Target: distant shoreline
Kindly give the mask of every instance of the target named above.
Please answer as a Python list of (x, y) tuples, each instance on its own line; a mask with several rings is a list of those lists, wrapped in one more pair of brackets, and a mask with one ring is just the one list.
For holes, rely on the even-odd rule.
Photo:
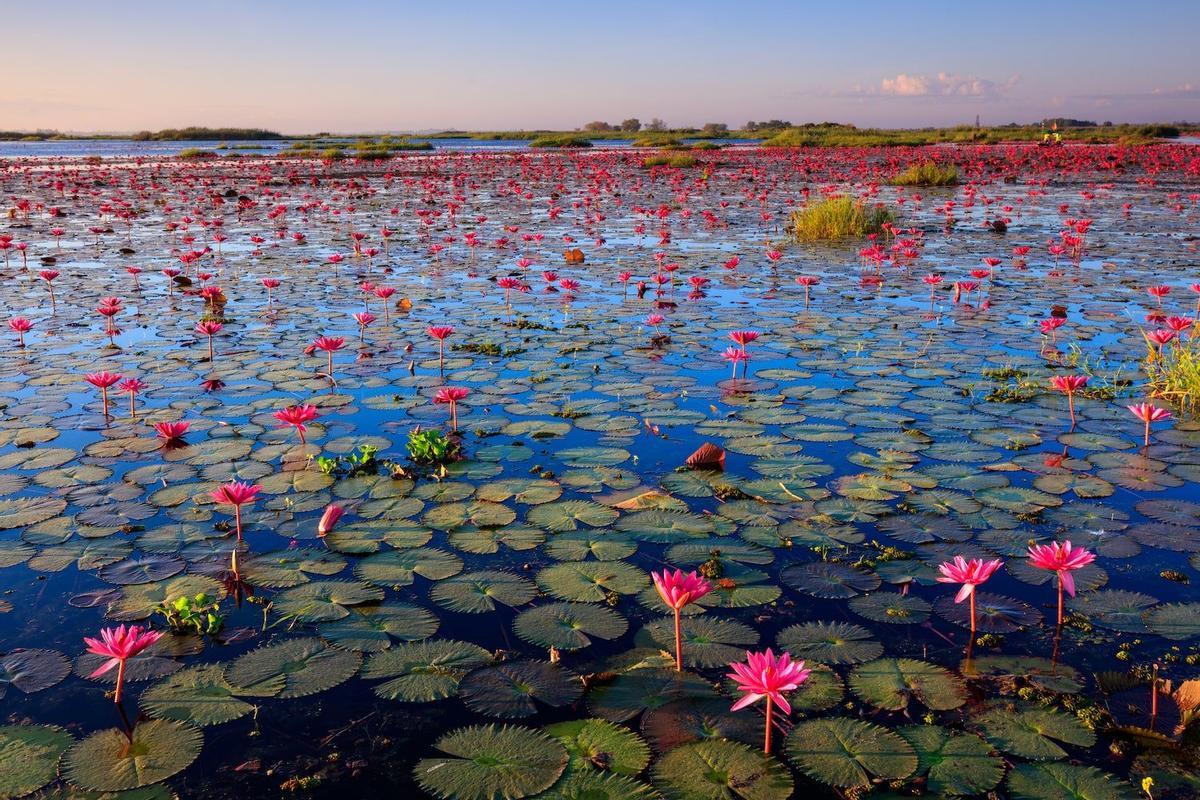
[[(757, 140), (768, 146), (840, 146), (913, 145), (951, 143), (1000, 143), (1040, 141), (1048, 133), (1049, 125), (962, 126), (897, 129), (866, 128), (830, 123), (732, 129), (712, 125), (707, 128), (582, 130), (442, 131), (427, 133), (378, 134), (286, 134), (259, 128), (210, 128), (202, 126), (125, 134), (64, 133), (56, 131), (0, 131), (0, 142), (113, 141), (223, 143), (267, 142), (288, 143), (295, 149), (327, 150), (352, 144), (361, 148), (419, 149), (408, 143), (467, 138), (474, 141), (518, 141), (545, 142), (545, 146), (588, 146), (582, 141), (633, 140), (636, 145), (651, 147), (677, 147), (685, 140), (704, 140), (718, 144), (727, 140)], [(1066, 141), (1092, 143), (1117, 142), (1136, 144), (1166, 138), (1200, 134), (1200, 125), (1183, 123), (1135, 124), (1080, 124), (1060, 124), (1056, 131)]]

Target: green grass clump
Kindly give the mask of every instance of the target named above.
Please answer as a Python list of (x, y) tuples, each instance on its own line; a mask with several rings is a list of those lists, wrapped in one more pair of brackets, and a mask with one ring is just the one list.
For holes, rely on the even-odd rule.
[(893, 177), (890, 181), (891, 185), (904, 186), (943, 186), (954, 185), (958, 183), (958, 173), (956, 168), (951, 165), (941, 166), (931, 161), (919, 164), (915, 164)]
[(1160, 355), (1157, 346), (1147, 340), (1148, 354), (1144, 365), (1152, 395), (1172, 402), (1191, 413), (1195, 413), (1200, 407), (1200, 344), (1195, 338), (1184, 341), (1178, 340), (1163, 348)]
[(637, 148), (656, 148), (685, 149), (687, 146), (678, 138), (673, 136), (660, 134), (644, 134), (632, 139), (631, 146)]
[(799, 241), (819, 241), (862, 236), (881, 231), (883, 224), (894, 221), (893, 213), (887, 209), (879, 206), (868, 209), (862, 203), (845, 195), (822, 200), (792, 214), (791, 229), (793, 236)]
[(218, 157), (217, 153), (211, 150), (207, 150), (199, 148), (185, 148), (179, 152), (178, 156), (180, 159), (195, 160), (209, 159)]
[(685, 154), (677, 154), (673, 155), (662, 154), (654, 156), (649, 156), (642, 160), (643, 169), (658, 166), (669, 166), (673, 168), (689, 168), (694, 167), (700, 164), (700, 160), (694, 156)]
[(537, 137), (530, 142), (530, 147), (537, 148), (588, 148), (593, 146), (590, 139), (584, 136), (573, 134), (557, 134)]

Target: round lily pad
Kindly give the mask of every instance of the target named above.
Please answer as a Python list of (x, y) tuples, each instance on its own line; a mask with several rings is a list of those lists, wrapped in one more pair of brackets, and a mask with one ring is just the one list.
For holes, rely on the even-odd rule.
[(905, 739), (890, 729), (864, 721), (842, 717), (806, 721), (798, 724), (787, 738), (786, 751), (790, 761), (812, 779), (831, 786), (846, 789), (870, 785), (874, 779), (897, 780), (907, 778), (917, 770), (918, 758), (914, 749)]
[(391, 649), (370, 655), (361, 671), (362, 677), (368, 679), (388, 679), (375, 687), (375, 693), (382, 698), (406, 702), (428, 702), (456, 695), (462, 678), (469, 672), (491, 662), (491, 653), (477, 646), (466, 642), (450, 640), (428, 640), (397, 645)]
[(76, 743), (65, 752), (62, 761), (62, 774), (73, 784), (85, 790), (111, 792), (138, 788), (164, 780), (183, 770), (198, 757), (202, 744), (202, 735), (199, 729), (182, 723), (163, 720), (148, 720), (136, 724), (131, 741), (122, 730), (114, 728), (99, 731)]
[(562, 774), (568, 762), (568, 754), (562, 743), (542, 732), (523, 727), (489, 725), (460, 728), (441, 737), (433, 746), (444, 755), (421, 759), (414, 769), (415, 778), (424, 791), (443, 800), (518, 800), (550, 788)]
[(0, 728), (0, 787), (0, 796), (7, 798), (24, 796), (48, 784), (56, 777), (59, 758), (74, 741), (72, 736), (60, 728), (43, 725), (7, 725)]
[(793, 777), (778, 761), (747, 745), (735, 742), (714, 739), (683, 745), (668, 752), (656, 761), (651, 771), (652, 783), (670, 800), (786, 800), (793, 794)]
[(594, 639), (609, 640), (616, 639), (626, 632), (628, 624), (622, 616), (611, 609), (594, 604), (561, 602), (536, 607), (522, 612), (514, 621), (514, 631), (523, 640), (538, 646), (570, 651), (582, 649), (590, 645)]

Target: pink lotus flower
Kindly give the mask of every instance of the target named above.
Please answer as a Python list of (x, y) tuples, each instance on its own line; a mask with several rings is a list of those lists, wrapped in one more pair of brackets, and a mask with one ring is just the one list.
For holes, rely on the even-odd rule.
[(796, 283), (804, 288), (805, 300), (805, 308), (808, 308), (810, 296), (810, 288), (820, 283), (819, 277), (815, 276), (806, 276), (802, 275), (795, 279)]
[(799, 689), (810, 676), (811, 670), (805, 669), (805, 661), (792, 661), (790, 654), (784, 652), (777, 657), (769, 647), (765, 652), (757, 653), (746, 652), (746, 662), (734, 662), (729, 665), (733, 672), (726, 675), (737, 684), (737, 689), (744, 696), (732, 705), (731, 711), (737, 711), (765, 698), (766, 702), (766, 721), (763, 752), (769, 754), (771, 749), (772, 711), (773, 705), (777, 705), (785, 715), (790, 714), (792, 708), (783, 694)]
[(504, 294), (506, 307), (510, 304), (510, 294), (512, 290), (525, 291), (529, 289), (518, 279), (507, 276), (497, 279), (496, 283), (498, 287), (504, 289), (505, 295)]
[(1067, 395), (1071, 425), (1071, 430), (1075, 429), (1076, 419), (1073, 401), (1074, 394), (1085, 386), (1089, 379), (1087, 375), (1055, 375), (1050, 378), (1050, 385), (1054, 389)]
[(673, 573), (665, 569), (660, 573), (651, 572), (655, 588), (663, 602), (674, 612), (675, 632), (676, 662), (677, 671), (683, 671), (681, 615), (682, 609), (690, 603), (695, 602), (713, 590), (713, 586), (695, 571), (685, 574), (678, 569)]
[(104, 416), (107, 417), (109, 404), (108, 397), (108, 389), (113, 386), (121, 380), (122, 375), (103, 371), (96, 373), (92, 373), (85, 375), (85, 380), (101, 390)]
[(128, 626), (122, 625), (115, 628), (101, 628), (100, 639), (84, 637), (88, 653), (109, 657), (106, 661), (89, 676), (94, 678), (106, 673), (116, 666), (118, 670), (114, 699), (114, 703), (120, 703), (127, 660), (139, 654), (157, 642), (161, 637), (162, 633), (135, 625)]
[(457, 403), (469, 396), (470, 392), (467, 388), (459, 387), (444, 387), (437, 390), (434, 397), (434, 403), (439, 404), (448, 404), (450, 407), (452, 426), (452, 431), (457, 431)]
[(136, 417), (135, 397), (148, 386), (142, 380), (135, 378), (129, 378), (120, 382), (117, 387), (120, 392), (129, 394), (130, 410), (131, 417)]
[(940, 576), (936, 580), (943, 583), (959, 583), (961, 587), (954, 600), (956, 604), (970, 598), (970, 629), (973, 634), (976, 630), (975, 595), (976, 587), (983, 584), (1001, 567), (1003, 562), (998, 559), (987, 561), (976, 559), (966, 560), (961, 556), (955, 556), (953, 560), (939, 565)]
[(313, 341), (311, 347), (315, 350), (322, 350), (327, 353), (328, 363), (327, 361), (328, 375), (332, 381), (333, 376), (332, 356), (335, 351), (342, 349), (345, 345), (345, 341), (343, 337), (334, 337), (322, 336)]
[(760, 336), (759, 332), (747, 330), (741, 331), (734, 331), (729, 334), (730, 339), (740, 346), (743, 351), (746, 349), (746, 346), (756, 340)]
[(336, 504), (331, 504), (326, 507), (318, 524), (318, 536), (323, 537), (333, 530), (337, 522), (345, 514), (345, 509)]
[(1131, 405), (1127, 406), (1128, 410), (1144, 423), (1144, 446), (1149, 446), (1150, 430), (1151, 423), (1167, 419), (1171, 417), (1171, 412), (1165, 409), (1161, 408), (1149, 403), (1143, 403), (1141, 404)]
[(732, 367), (731, 379), (736, 379), (737, 371), (739, 364), (747, 364), (751, 359), (750, 353), (731, 346), (726, 348), (723, 354), (723, 358), (727, 361), (731, 363)]
[(186, 433), (191, 425), (185, 421), (178, 422), (159, 422), (154, 425), (156, 435), (166, 443), (175, 442), (181, 439)]
[(439, 370), (444, 364), (444, 341), (456, 331), (452, 326), (429, 326), (426, 331), (428, 335), (438, 341), (439, 349)]
[(307, 404), (293, 406), (274, 412), (273, 416), (286, 426), (290, 425), (296, 428), (302, 445), (306, 444), (305, 436), (306, 424), (316, 419), (319, 415), (316, 406)]
[(360, 327), (360, 343), (364, 340), (366, 328), (374, 322), (377, 318), (374, 314), (368, 311), (353, 313), (353, 317)]
[(27, 318), (21, 317), (14, 317), (9, 320), (8, 324), (11, 330), (18, 335), (20, 349), (25, 347), (24, 335), (33, 329), (33, 325)]
[(1083, 548), (1073, 548), (1069, 539), (1061, 543), (1055, 542), (1048, 545), (1031, 545), (1027, 551), (1032, 565), (1037, 568), (1055, 572), (1058, 580), (1058, 611), (1057, 624), (1061, 627), (1063, 620), (1063, 595), (1064, 589), (1072, 598), (1076, 594), (1074, 579), (1070, 573), (1093, 562), (1097, 556)]
[(197, 322), (195, 327), (195, 331), (200, 334), (208, 337), (209, 354), (208, 359), (211, 364), (214, 360), (213, 343), (213, 338), (223, 327), (220, 322), (209, 320)]
[(232, 481), (221, 486), (217, 489), (210, 492), (210, 496), (217, 504), (233, 506), (235, 515), (235, 528), (238, 540), (242, 540), (241, 507), (254, 501), (262, 487), (244, 482)]

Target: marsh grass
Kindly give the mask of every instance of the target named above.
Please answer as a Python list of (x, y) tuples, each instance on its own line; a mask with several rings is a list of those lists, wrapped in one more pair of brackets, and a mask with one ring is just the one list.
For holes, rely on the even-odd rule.
[(1147, 356), (1143, 364), (1152, 394), (1176, 404), (1190, 413), (1195, 413), (1200, 405), (1200, 342), (1193, 338), (1186, 341), (1178, 340), (1162, 349), (1161, 356), (1156, 345), (1147, 339)]
[(815, 241), (834, 240), (849, 237), (860, 237), (881, 231), (884, 224), (894, 220), (893, 212), (881, 206), (876, 206), (869, 209), (861, 202), (846, 196), (839, 196), (821, 200), (793, 213), (791, 219), (791, 232), (798, 241)]
[(593, 146), (591, 140), (587, 137), (575, 134), (552, 134), (538, 137), (532, 140), (529, 146), (533, 148), (588, 148)]
[(178, 156), (180, 159), (193, 160), (199, 160), (210, 159), (219, 157), (219, 154), (214, 151), (198, 148), (185, 148), (179, 152)]
[(926, 162), (919, 164), (915, 164), (890, 179), (890, 184), (900, 186), (943, 186), (956, 185), (958, 181), (958, 170), (952, 165), (942, 166), (932, 162)]
[(658, 166), (668, 166), (674, 168), (690, 168), (700, 165), (700, 160), (694, 156), (686, 154), (675, 154), (673, 155), (661, 154), (647, 157), (642, 160), (643, 169)]

